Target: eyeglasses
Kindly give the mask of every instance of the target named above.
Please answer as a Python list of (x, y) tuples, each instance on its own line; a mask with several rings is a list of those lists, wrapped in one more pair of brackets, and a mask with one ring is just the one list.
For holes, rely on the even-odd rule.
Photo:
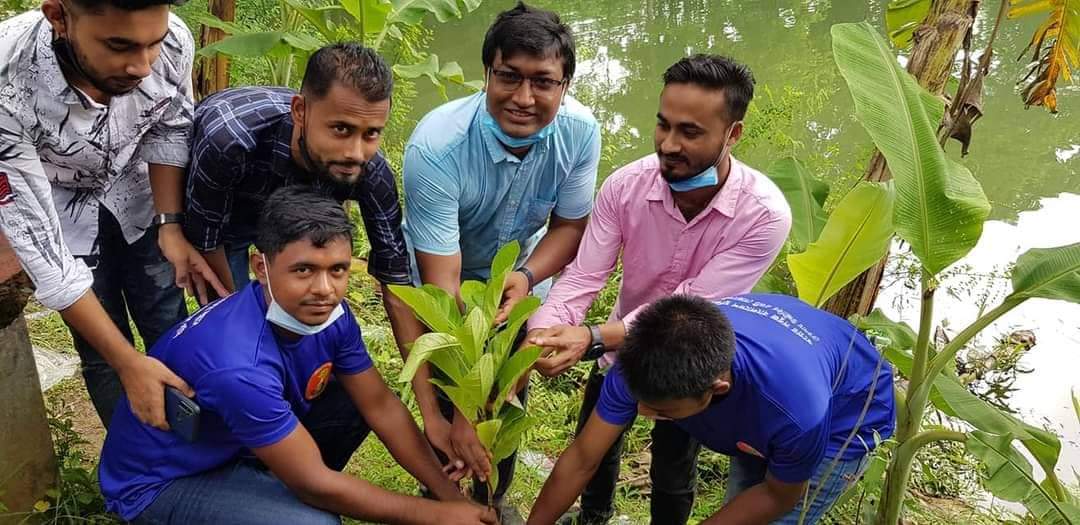
[(534, 76), (527, 77), (513, 71), (496, 69), (492, 68), (491, 72), (495, 80), (495, 84), (505, 91), (514, 91), (518, 89), (526, 79), (528, 80), (531, 87), (537, 94), (546, 95), (552, 95), (562, 86), (568, 82), (568, 79), (564, 79), (558, 80), (546, 77)]

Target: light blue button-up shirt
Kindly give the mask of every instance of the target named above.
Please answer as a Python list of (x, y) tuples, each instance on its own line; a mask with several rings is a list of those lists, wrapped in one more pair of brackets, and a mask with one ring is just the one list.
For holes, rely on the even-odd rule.
[(410, 252), (420, 251), (437, 255), (451, 255), (460, 252), (462, 259), (462, 279), (488, 279), (492, 259), (500, 246), (515, 240), (522, 246), (521, 265), (546, 231), (545, 226), (551, 214), (567, 219), (580, 219), (591, 212), (600, 154), (600, 129), (591, 111), (567, 95), (554, 121), (556, 132), (534, 145), (522, 160), (506, 150), (481, 120), (486, 108), (485, 92), (440, 105), (419, 122), (406, 147), (403, 171), (405, 202), (405, 230)]

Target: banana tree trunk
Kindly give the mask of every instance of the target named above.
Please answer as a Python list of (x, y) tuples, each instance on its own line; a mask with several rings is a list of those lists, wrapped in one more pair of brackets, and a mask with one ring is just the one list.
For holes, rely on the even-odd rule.
[[(227, 88), (229, 84), (229, 61), (227, 55), (217, 54), (213, 57), (198, 59), (195, 67), (194, 82), (195, 98), (199, 100), (217, 91)], [(209, 0), (209, 9), (210, 13), (227, 22), (232, 22), (235, 18), (235, 0)], [(203, 47), (223, 39), (225, 35), (223, 31), (203, 25), (201, 31), (199, 44)]]
[[(928, 16), (914, 34), (914, 45), (909, 58), (907, 69), (925, 89), (937, 95), (943, 95), (947, 81), (953, 70), (957, 53), (961, 48), (965, 37), (974, 20), (980, 0), (933, 0)], [(887, 260), (887, 256), (834, 295), (825, 305), (825, 309), (846, 319), (854, 314), (866, 315), (871, 311), (876, 300)], [(892, 178), (881, 152), (875, 151), (864, 179), (879, 182)]]
[(22, 312), (32, 289), (30, 281), (21, 268), (5, 238), (0, 234), (0, 401), (0, 435), (0, 502), (9, 509), (9, 513), (0, 513), (0, 524), (25, 522), (25, 517), (18, 514), (30, 511), (37, 500), (44, 499), (46, 490), (57, 485), (57, 466), (42, 397), (33, 354)]

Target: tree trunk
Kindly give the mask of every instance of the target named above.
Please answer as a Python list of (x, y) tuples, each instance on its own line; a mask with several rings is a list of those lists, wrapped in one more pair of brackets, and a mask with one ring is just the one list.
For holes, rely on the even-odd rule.
[(45, 491), (57, 485), (57, 466), (32, 350), (25, 323), (22, 318), (22, 310), (32, 290), (32, 285), (26, 274), (22, 272), (14, 253), (4, 237), (0, 234), (0, 401), (0, 484), (0, 502), (9, 509), (11, 516), (6, 517), (0, 512), (0, 524), (24, 522), (24, 518), (18, 514), (30, 511), (35, 503), (45, 497)]
[[(210, 57), (204, 57), (197, 60), (194, 77), (194, 87), (196, 100), (199, 100), (217, 91), (227, 88), (229, 84), (229, 61), (227, 56), (220, 54)], [(235, 0), (209, 0), (209, 9), (210, 13), (227, 22), (232, 22), (235, 18)], [(223, 39), (225, 35), (223, 31), (203, 25), (200, 36), (200, 46), (204, 47)]]
[[(914, 34), (914, 43), (907, 69), (925, 89), (936, 95), (943, 96), (946, 85), (954, 67), (956, 56), (973, 21), (980, 0), (933, 0), (930, 13)], [(867, 315), (872, 309), (877, 297), (888, 256), (880, 261), (847, 285), (826, 302), (825, 309), (846, 319), (853, 314)], [(864, 179), (877, 182), (891, 179), (884, 157), (879, 151), (875, 151)]]

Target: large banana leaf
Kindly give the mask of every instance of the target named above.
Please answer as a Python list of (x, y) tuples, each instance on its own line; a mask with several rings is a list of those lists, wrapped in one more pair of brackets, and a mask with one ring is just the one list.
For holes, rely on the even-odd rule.
[(930, 11), (931, 0), (893, 0), (887, 5), (885, 14), (886, 28), (893, 43), (899, 48), (907, 48), (912, 44), (914, 32), (925, 19)]
[(909, 243), (925, 269), (935, 275), (968, 253), (978, 241), (990, 206), (979, 184), (965, 167), (946, 157), (935, 136), (943, 114), (943, 102), (920, 86), (897, 62), (895, 54), (886, 41), (868, 22), (853, 24), (837, 24), (832, 27), (834, 57), (854, 99), (856, 116), (885, 157), (895, 181), (896, 197), (894, 220), (897, 234)]
[(786, 157), (773, 163), (767, 171), (768, 176), (783, 192), (791, 208), (793, 218), (790, 236), (796, 250), (802, 250), (819, 236), (828, 218), (823, 208), (829, 193), (829, 185), (813, 178), (801, 163), (793, 157)]
[(302, 33), (283, 31), (266, 31), (264, 32), (253, 32), (233, 35), (200, 49), (198, 54), (202, 56), (213, 56), (217, 52), (229, 56), (281, 58), (295, 52), (311, 52), (322, 46), (322, 42), (311, 36)]
[(394, 0), (392, 3), (394, 8), (389, 18), (389, 23), (401, 23), (411, 26), (420, 24), (428, 13), (433, 14), (439, 22), (446, 22), (452, 19), (461, 18), (463, 14), (475, 10), (483, 0)]
[(994, 495), (1005, 500), (1023, 503), (1037, 523), (1052, 525), (1062, 524), (1075, 525), (1080, 524), (1080, 509), (1068, 502), (1061, 501), (1039, 484), (1034, 478), (1032, 465), (1012, 446), (1013, 435), (997, 435), (979, 431), (970, 432), (966, 441), (967, 451), (979, 459), (986, 469), (985, 487)]
[(1030, 49), (1034, 48), (1031, 60), (1032, 64), (1024, 80), (1032, 79), (1022, 92), (1026, 105), (1042, 105), (1052, 112), (1057, 113), (1056, 85), (1060, 77), (1070, 82), (1073, 70), (1080, 70), (1080, 0), (1012, 0), (1008, 15), (1010, 19), (1027, 15), (1045, 13), (1047, 17), (1036, 30), (1027, 48), (1021, 54), (1021, 58)]
[(887, 184), (862, 182), (844, 197), (831, 214), (818, 239), (807, 247), (806, 251), (788, 256), (788, 265), (797, 287), (800, 299), (815, 306), (819, 306), (854, 278), (886, 255), (893, 232), (892, 221), (893, 195)]
[(1071, 245), (1049, 248), (1038, 248), (1029, 250), (1018, 258), (1012, 274), (1013, 298), (1039, 298), (1054, 299), (1073, 302), (1080, 302), (1080, 242)]

